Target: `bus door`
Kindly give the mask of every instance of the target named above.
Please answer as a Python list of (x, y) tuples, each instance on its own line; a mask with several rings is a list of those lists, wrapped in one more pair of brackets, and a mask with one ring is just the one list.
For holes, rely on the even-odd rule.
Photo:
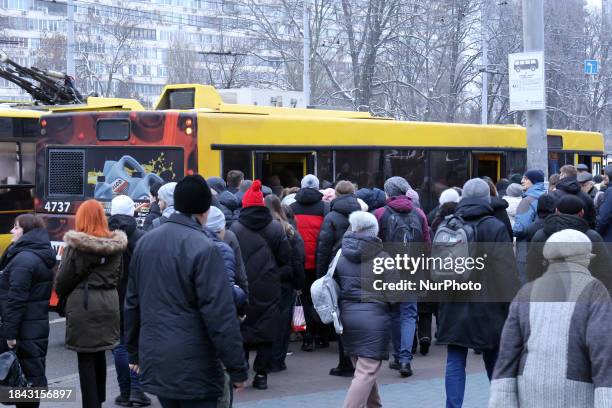
[(480, 177), (488, 176), (495, 184), (499, 180), (501, 171), (501, 163), (502, 153), (493, 152), (495, 153), (487, 152), (472, 152), (472, 177)]
[(314, 174), (316, 166), (316, 152), (312, 151), (304, 152), (275, 152), (257, 151), (255, 153), (254, 170), (255, 178), (260, 179), (263, 184), (271, 188), (275, 194), (279, 195), (283, 188), (296, 187), (300, 187), (300, 180), (307, 174)]
[(600, 156), (591, 156), (591, 167), (590, 167), (592, 175), (601, 175), (602, 173), (602, 157)]

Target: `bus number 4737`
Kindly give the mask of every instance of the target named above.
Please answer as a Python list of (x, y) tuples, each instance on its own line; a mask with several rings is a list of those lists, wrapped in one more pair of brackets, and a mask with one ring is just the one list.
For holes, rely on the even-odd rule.
[(70, 206), (71, 202), (65, 202), (49, 201), (44, 205), (43, 209), (49, 212), (54, 212), (65, 213), (69, 211)]

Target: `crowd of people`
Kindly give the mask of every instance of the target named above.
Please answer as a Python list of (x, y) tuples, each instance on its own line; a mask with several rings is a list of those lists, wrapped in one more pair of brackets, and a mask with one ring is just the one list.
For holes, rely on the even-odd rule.
[[(233, 169), (226, 178), (190, 175), (177, 182), (152, 186), (149, 214), (139, 227), (133, 201), (125, 195), (113, 198), (108, 219), (100, 202), (91, 199), (78, 206), (74, 229), (63, 236), (66, 247), (55, 278), (52, 271), (56, 260), (41, 218), (31, 214), (16, 217), (12, 243), (0, 260), (0, 301), (3, 341), (1, 347), (15, 350), (30, 384), (46, 387), (45, 360), (49, 331), (47, 304), (54, 286), (60, 300), (58, 309), (66, 318), (66, 347), (77, 353), (83, 408), (99, 408), (106, 399), (106, 350), (113, 352), (120, 392), (113, 402), (121, 406), (150, 406), (149, 394), (157, 396), (163, 407), (231, 407), (234, 391), (244, 388), (249, 377), (249, 354), (254, 352), (252, 388), (266, 390), (270, 373), (286, 370), (295, 302), (303, 306), (306, 328), (301, 334), (304, 353), (328, 347), (332, 339), (338, 343), (338, 363), (328, 374), (352, 378), (343, 407), (382, 407), (376, 380), (385, 362), (403, 378), (413, 375), (411, 361), (417, 351), (426, 356), (433, 343), (447, 347), (445, 382), (447, 408), (462, 407), (465, 392), (467, 355), (470, 349), (481, 355), (491, 384), (490, 407), (611, 407), (612, 395), (612, 325), (610, 252), (607, 243), (612, 241), (612, 165), (599, 181), (582, 165), (566, 165), (545, 184), (544, 173), (536, 169), (494, 182), (487, 178), (475, 178), (441, 193), (437, 206), (427, 213), (421, 207), (418, 194), (403, 177), (390, 177), (380, 188), (359, 188), (349, 180), (338, 180), (333, 188), (321, 189), (316, 175), (305, 175), (299, 188), (273, 190)], [(376, 297), (362, 275), (376, 258), (395, 255), (389, 244), (417, 243), (428, 253), (440, 245), (438, 231), (448, 230), (458, 219), (472, 241), (498, 244), (479, 280), (487, 287), (503, 287), (515, 300), (484, 302), (475, 295), (465, 294), (457, 301), (439, 302), (426, 297), (396, 301)], [(332, 325), (323, 324), (314, 307), (310, 286), (331, 270), (337, 283), (342, 334), (337, 336)], [(17, 406), (36, 407), (38, 403), (22, 403)]]

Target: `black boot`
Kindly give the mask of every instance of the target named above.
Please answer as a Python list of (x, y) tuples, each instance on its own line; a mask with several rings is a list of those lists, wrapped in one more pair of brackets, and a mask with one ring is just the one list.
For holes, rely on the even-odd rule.
[(252, 387), (256, 389), (264, 390), (268, 388), (267, 385), (267, 375), (258, 373), (255, 376), (252, 383)]
[(151, 401), (149, 397), (143, 392), (141, 391), (132, 391), (130, 395), (130, 401), (133, 407), (143, 407), (151, 405)]
[(354, 375), (354, 369), (350, 369), (338, 367), (337, 367), (330, 369), (329, 375), (343, 377), (352, 378)]
[(408, 377), (412, 375), (413, 374), (410, 363), (401, 363), (400, 366), (399, 372), (402, 378), (403, 377)]
[(389, 368), (393, 370), (399, 370), (400, 368), (400, 364), (398, 360), (392, 359), (394, 360), (389, 361)]
[(431, 341), (429, 337), (423, 337), (419, 340), (420, 346), (420, 353), (423, 355), (427, 355), (429, 351), (431, 343)]

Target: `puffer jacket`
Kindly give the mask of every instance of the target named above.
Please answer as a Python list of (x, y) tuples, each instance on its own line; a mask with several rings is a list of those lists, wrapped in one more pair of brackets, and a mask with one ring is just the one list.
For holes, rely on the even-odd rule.
[(66, 297), (66, 347), (77, 352), (95, 352), (113, 349), (120, 341), (120, 317), (118, 288), (122, 267), (122, 256), (128, 244), (127, 236), (122, 230), (116, 230), (107, 238), (92, 236), (81, 232), (69, 231), (63, 236), (66, 246), (56, 280), (56, 291), (59, 297)]
[(242, 307), (247, 301), (247, 296), (243, 290), (236, 284), (236, 275), (237, 265), (234, 251), (232, 249), (228, 244), (220, 240), (214, 232), (205, 227), (203, 230), (206, 236), (213, 242), (223, 259), (225, 267), (225, 271), (227, 275), (230, 287), (232, 291), (234, 302), (237, 308)]
[(55, 253), (51, 246), (47, 232), (42, 229), (33, 229), (24, 234), (19, 240), (8, 248), (0, 268), (0, 308), (2, 319), (0, 351), (4, 351), (8, 349), (5, 339), (17, 340), (17, 355), (27, 379), (36, 387), (47, 387), (47, 380), (45, 373), (45, 360), (47, 352), (49, 329), (48, 306), (53, 284), (53, 274), (52, 269), (56, 262)]
[(273, 219), (267, 207), (245, 207), (241, 212), (238, 221), (232, 225), (231, 230), (235, 233), (241, 248), (244, 262), (246, 266), (249, 285), (249, 303), (246, 310), (247, 317), (241, 327), (245, 343), (259, 343), (272, 342), (276, 339), (280, 316), (281, 278), (282, 268), (291, 262), (291, 247), (281, 224)]
[(304, 268), (307, 270), (316, 270), (316, 257), (318, 237), (324, 218), (329, 211), (329, 204), (322, 201), (323, 195), (318, 190), (310, 188), (304, 188), (297, 192), (295, 196), (295, 202), (290, 205), (294, 213), (298, 230), (304, 242), (305, 250), (305, 264)]
[(603, 200), (601, 205), (599, 209), (599, 213), (597, 217), (597, 224), (596, 229), (598, 233), (602, 236), (605, 242), (612, 242), (612, 188), (607, 188), (603, 194)]
[(211, 189), (213, 189), (216, 193), (216, 201), (213, 205), (217, 206), (225, 215), (226, 225), (226, 229), (229, 229), (232, 223), (237, 220), (241, 205), (241, 199), (238, 199), (235, 194), (227, 190), (226, 182), (221, 177), (209, 177), (207, 181)]
[(234, 257), (236, 262), (236, 283), (244, 292), (248, 299), (248, 281), (247, 277), (246, 270), (243, 259), (241, 250), (237, 238), (233, 232), (227, 229), (224, 234), (223, 241), (230, 246), (234, 253)]
[(596, 226), (596, 214), (593, 199), (587, 194), (582, 191), (580, 185), (575, 177), (565, 177), (558, 182), (554, 191), (550, 193), (555, 199), (557, 203), (561, 197), (567, 194), (574, 195), (581, 199), (584, 205), (584, 220), (588, 223), (590, 228), (594, 229)]
[(513, 226), (513, 236), (520, 240), (524, 240), (528, 226), (535, 220), (537, 213), (537, 201), (542, 194), (547, 193), (543, 183), (536, 183), (525, 192), (524, 197), (519, 204), (516, 211), (515, 222)]
[(386, 200), (385, 192), (377, 188), (367, 189), (369, 188), (361, 188), (356, 193), (356, 197), (362, 199), (368, 206), (368, 211), (372, 213), (379, 208), (384, 207)]
[(387, 281), (392, 279), (392, 271), (386, 271), (384, 275), (369, 274), (371, 280), (363, 279), (362, 270), (372, 270), (374, 257), (389, 257), (382, 249), (382, 241), (378, 238), (348, 231), (342, 241), (342, 252), (334, 276), (340, 287), (339, 299), (340, 317), (344, 329), (342, 337), (345, 353), (350, 356), (370, 358), (376, 360), (387, 360), (390, 337), (391, 311), (390, 303), (385, 302), (375, 290), (374, 281), (380, 279)]
[(540, 277), (544, 274), (547, 265), (543, 255), (543, 246), (547, 239), (554, 233), (567, 229), (571, 229), (579, 231), (585, 234), (591, 241), (593, 245), (592, 252), (595, 256), (591, 261), (588, 268), (593, 276), (601, 281), (608, 289), (612, 294), (612, 271), (610, 267), (612, 259), (602, 238), (595, 230), (590, 229), (588, 225), (584, 219), (578, 216), (566, 214), (554, 214), (547, 217), (544, 221), (542, 228), (535, 233), (529, 246), (527, 276), (530, 282)]
[[(482, 350), (496, 350), (499, 345), (502, 329), (508, 313), (509, 302), (491, 302), (483, 301), (483, 293), (487, 293), (490, 299), (512, 299), (519, 288), (518, 276), (512, 248), (512, 242), (502, 222), (493, 217), (493, 209), (486, 201), (472, 198), (463, 198), (458, 205), (455, 213), (469, 223), (475, 223), (482, 219), (477, 229), (476, 242), (487, 243), (487, 247), (483, 249), (487, 255), (484, 271), (473, 276), (481, 283), (483, 288), (481, 292), (476, 291), (459, 294), (457, 301), (440, 303), (438, 315), (438, 344), (453, 345)], [(476, 257), (483, 257), (484, 253), (476, 253)]]
[(361, 207), (355, 196), (351, 194), (336, 198), (330, 203), (330, 212), (326, 215), (321, 228), (318, 239), (316, 265), (317, 278), (326, 274), (330, 263), (338, 249), (340, 249), (343, 236), (349, 226), (348, 216), (355, 211), (360, 211)]
[(506, 209), (511, 225), (514, 226), (516, 216), (518, 207), (522, 199), (521, 197), (505, 196), (504, 195), (502, 199), (508, 203), (508, 207)]
[[(415, 205), (409, 197), (405, 196), (398, 196), (394, 197), (387, 198), (386, 205), (395, 211), (399, 213), (408, 213), (415, 210), (421, 219), (422, 233), (426, 247), (429, 248), (431, 241), (431, 236), (427, 217), (423, 211), (419, 207)], [(379, 222), (379, 227), (382, 227), (380, 221), (385, 212), (385, 208), (381, 207), (373, 213)], [(379, 232), (383, 229), (379, 228)]]
[(137, 228), (137, 224), (135, 218), (127, 215), (117, 214), (118, 215), (111, 216), (108, 221), (110, 230), (120, 230), (126, 233), (128, 240), (128, 244), (126, 250), (123, 252), (122, 269), (118, 288), (120, 311), (120, 319), (121, 323), (120, 328), (121, 339), (123, 340), (123, 307), (129, 274), (129, 267), (134, 250), (139, 239), (144, 236), (145, 232)]

